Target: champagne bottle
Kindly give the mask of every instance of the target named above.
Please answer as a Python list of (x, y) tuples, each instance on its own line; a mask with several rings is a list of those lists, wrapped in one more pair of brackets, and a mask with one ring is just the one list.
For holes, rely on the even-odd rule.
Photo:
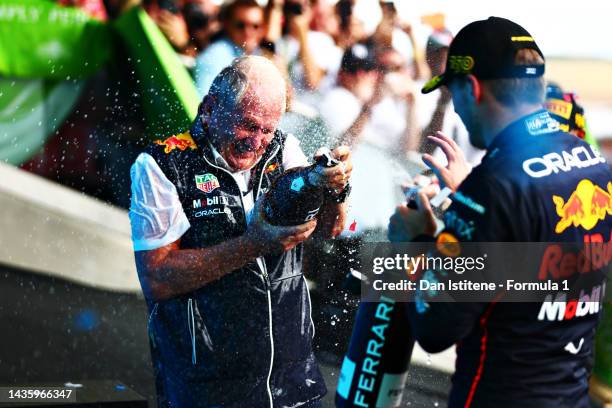
[(336, 407), (343, 408), (355, 407), (388, 408), (401, 406), (401, 401), (414, 342), (404, 308), (405, 304), (382, 295), (374, 299), (362, 300), (358, 310), (348, 350), (343, 361), (336, 393)]
[(265, 197), (263, 210), (268, 222), (274, 225), (289, 226), (302, 224), (316, 217), (323, 203), (326, 192), (324, 186), (315, 185), (316, 175), (312, 174), (320, 167), (333, 167), (339, 164), (338, 160), (334, 159), (331, 152), (327, 151), (315, 159), (315, 163), (309, 166), (289, 169), (275, 180)]

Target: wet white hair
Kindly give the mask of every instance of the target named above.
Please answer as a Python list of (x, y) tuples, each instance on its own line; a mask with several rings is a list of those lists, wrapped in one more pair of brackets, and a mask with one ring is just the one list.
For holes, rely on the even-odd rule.
[(243, 99), (250, 86), (263, 83), (270, 92), (277, 90), (282, 98), (282, 105), (285, 106), (286, 85), (285, 81), (277, 67), (267, 58), (259, 56), (245, 56), (235, 59), (230, 66), (225, 68), (215, 77), (209, 90), (208, 95), (214, 99), (218, 107), (227, 113), (233, 112)]

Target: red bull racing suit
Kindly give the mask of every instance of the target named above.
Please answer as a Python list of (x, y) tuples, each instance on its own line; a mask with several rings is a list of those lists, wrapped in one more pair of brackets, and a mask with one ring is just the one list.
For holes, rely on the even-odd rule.
[[(588, 379), (592, 366), (594, 333), (601, 314), (601, 307), (594, 307), (587, 313), (577, 313), (571, 302), (515, 303), (438, 303), (424, 298), (425, 307), (417, 302), (407, 304), (409, 320), (415, 337), (426, 351), (437, 352), (457, 344), (456, 372), (453, 377), (448, 407), (588, 407)], [(476, 167), (459, 187), (452, 204), (446, 213), (444, 237), (451, 236), (462, 242), (610, 242), (612, 227), (612, 179), (610, 169), (596, 149), (578, 138), (560, 131), (547, 112), (542, 109), (511, 124), (494, 138), (480, 166)], [(605, 282), (602, 278), (600, 291), (605, 291)], [(605, 256), (608, 264), (611, 254), (608, 250)]]

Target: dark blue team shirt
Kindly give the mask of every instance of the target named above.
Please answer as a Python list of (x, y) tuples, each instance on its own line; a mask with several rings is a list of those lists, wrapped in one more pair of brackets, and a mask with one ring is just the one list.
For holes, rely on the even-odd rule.
[[(476, 167), (460, 186), (451, 206), (445, 214), (445, 234), (454, 236), (459, 242), (567, 242), (610, 241), (612, 226), (612, 179), (610, 169), (596, 149), (577, 137), (560, 131), (547, 112), (542, 110), (512, 123), (494, 139), (480, 165)], [(601, 312), (580, 316), (567, 314), (542, 303), (440, 303), (426, 301), (408, 304), (408, 314), (415, 337), (426, 351), (437, 352), (457, 343), (457, 363), (448, 407), (588, 407), (588, 378), (592, 366), (594, 334)]]

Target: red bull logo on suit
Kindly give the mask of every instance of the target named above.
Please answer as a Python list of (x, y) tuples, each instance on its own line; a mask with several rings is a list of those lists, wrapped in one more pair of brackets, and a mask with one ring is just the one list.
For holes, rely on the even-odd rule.
[(583, 179), (578, 184), (575, 191), (566, 200), (562, 197), (556, 195), (552, 197), (556, 207), (557, 214), (560, 218), (555, 228), (555, 232), (559, 234), (566, 230), (570, 226), (578, 227), (580, 226), (586, 230), (590, 230), (594, 228), (598, 222), (605, 219), (607, 215), (612, 214), (612, 182), (608, 182), (607, 187), (607, 191), (600, 187), (594, 184), (589, 179)]

